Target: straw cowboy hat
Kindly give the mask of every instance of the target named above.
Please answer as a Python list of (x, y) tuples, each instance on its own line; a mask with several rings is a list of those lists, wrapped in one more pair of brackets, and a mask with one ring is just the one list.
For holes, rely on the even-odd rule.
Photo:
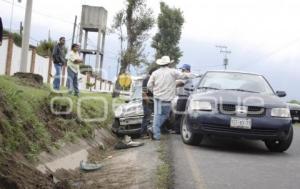
[(157, 64), (162, 66), (165, 65), (170, 64), (174, 62), (174, 60), (170, 60), (170, 57), (168, 56), (163, 56), (163, 57), (157, 60), (156, 62)]

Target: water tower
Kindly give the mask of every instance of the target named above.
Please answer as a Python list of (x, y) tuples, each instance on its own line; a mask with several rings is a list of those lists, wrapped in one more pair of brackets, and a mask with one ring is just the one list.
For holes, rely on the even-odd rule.
[[(98, 77), (102, 80), (102, 72), (104, 53), (105, 37), (106, 33), (107, 17), (107, 11), (105, 8), (101, 7), (97, 7), (93, 6), (83, 5), (82, 8), (81, 20), (80, 27), (80, 31), (79, 42), (81, 45), (81, 52), (83, 55), (83, 59), (85, 63), (86, 54), (87, 55), (96, 55), (96, 60), (95, 69), (96, 73), (95, 82), (95, 89), (96, 87), (97, 76)], [(97, 32), (97, 49), (87, 49), (87, 45), (88, 37), (89, 32)], [(101, 85), (102, 81), (100, 84), (100, 88), (101, 90)], [(85, 41), (83, 43), (82, 45), (82, 41)], [(84, 32), (84, 36), (83, 35)]]

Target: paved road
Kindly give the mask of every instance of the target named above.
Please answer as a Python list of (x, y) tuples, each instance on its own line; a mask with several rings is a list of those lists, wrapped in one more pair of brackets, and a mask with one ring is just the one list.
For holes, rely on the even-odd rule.
[(284, 153), (272, 153), (267, 150), (263, 142), (259, 141), (254, 141), (213, 138), (206, 138), (200, 146), (189, 146), (182, 143), (180, 136), (171, 135), (170, 139), (171, 157), (173, 157), (174, 173), (174, 188), (183, 189), (270, 189), (300, 189), (300, 126), (295, 126), (294, 140), (292, 145), (288, 151)]

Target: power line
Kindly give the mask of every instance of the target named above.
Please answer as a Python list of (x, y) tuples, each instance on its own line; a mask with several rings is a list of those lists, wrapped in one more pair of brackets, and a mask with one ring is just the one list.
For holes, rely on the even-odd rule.
[(217, 47), (220, 51), (220, 53), (224, 55), (223, 64), (226, 71), (228, 65), (228, 61), (227, 54), (229, 54), (232, 52), (228, 50), (227, 51), (228, 47), (227, 46), (221, 45), (216, 45), (216, 49)]

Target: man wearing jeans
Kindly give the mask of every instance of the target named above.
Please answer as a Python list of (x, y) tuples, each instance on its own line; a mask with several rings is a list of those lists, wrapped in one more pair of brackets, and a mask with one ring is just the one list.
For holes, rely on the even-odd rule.
[(154, 107), (153, 100), (153, 96), (152, 92), (148, 90), (147, 86), (149, 79), (151, 75), (156, 69), (157, 68), (152, 68), (149, 72), (145, 79), (143, 80), (142, 87), (142, 95), (143, 99), (142, 103), (143, 107), (144, 115), (141, 127), (141, 133), (140, 131), (141, 137), (141, 138), (145, 139), (148, 138), (147, 133), (147, 131), (148, 123), (151, 118), (153, 111)]
[(156, 63), (161, 67), (153, 73), (150, 78), (147, 85), (148, 89), (153, 92), (154, 100), (154, 117), (152, 130), (153, 131), (149, 130), (149, 134), (154, 136), (150, 136), (154, 140), (160, 140), (160, 129), (162, 125), (169, 117), (171, 109), (171, 101), (175, 98), (176, 84), (176, 80), (181, 79), (188, 78), (190, 76), (177, 70), (169, 67), (169, 65), (174, 61), (171, 61), (169, 56), (163, 56), (162, 58), (157, 60)]
[[(188, 98), (193, 91), (193, 84), (191, 79), (184, 79), (186, 80), (181, 80), (177, 81), (178, 85), (177, 86), (177, 92), (178, 98), (176, 108), (175, 121), (176, 121), (174, 125), (174, 133), (176, 134), (180, 134), (180, 127), (183, 116), (185, 113), (186, 104), (188, 99)], [(185, 64), (179, 69), (181, 69), (183, 73), (190, 73), (191, 71), (191, 67), (189, 64)]]
[(65, 37), (60, 37), (59, 42), (55, 47), (54, 46), (52, 57), (53, 55), (53, 60), (56, 73), (53, 81), (53, 89), (56, 90), (60, 90), (61, 76), (62, 65), (63, 66), (65, 66), (66, 62), (65, 57), (64, 47), (65, 43)]
[(79, 54), (79, 45), (77, 44), (72, 44), (71, 51), (68, 60), (67, 64), (68, 68), (67, 70), (68, 74), (69, 93), (70, 94), (74, 94), (75, 96), (79, 96), (78, 77), (78, 75), (80, 71), (80, 67), (79, 65), (83, 63), (83, 62)]

